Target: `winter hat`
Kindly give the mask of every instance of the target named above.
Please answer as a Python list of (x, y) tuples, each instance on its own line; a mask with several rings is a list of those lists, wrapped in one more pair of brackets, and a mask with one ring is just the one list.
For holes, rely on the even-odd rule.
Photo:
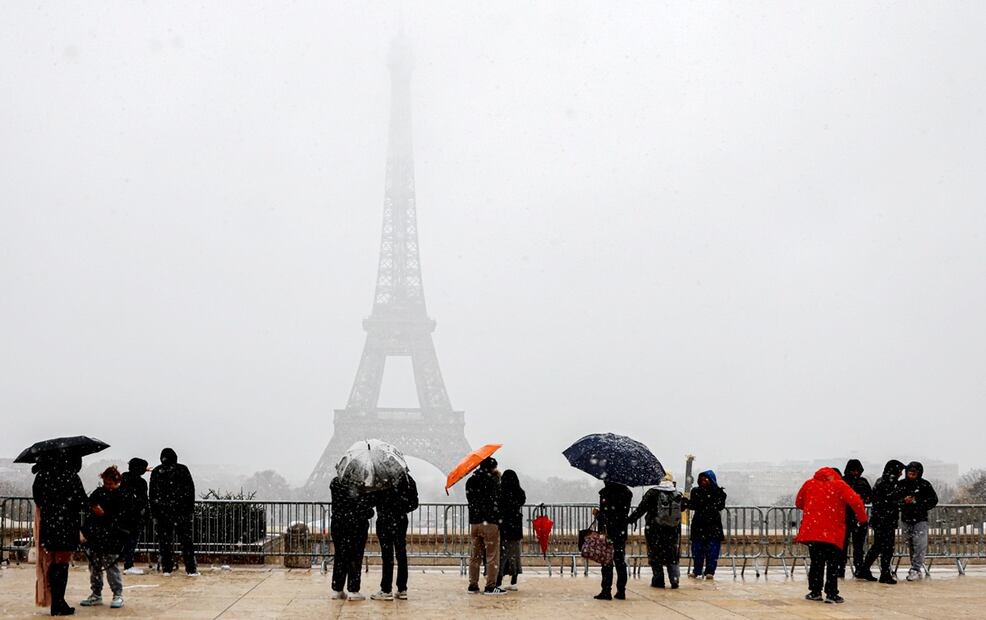
[(146, 472), (148, 466), (148, 462), (143, 459), (138, 457), (134, 457), (129, 460), (128, 465), (128, 471), (134, 474), (141, 475)]
[(916, 461), (912, 461), (906, 466), (906, 471), (916, 471), (919, 478), (923, 476), (924, 467), (921, 463)]
[(167, 465), (177, 463), (177, 456), (175, 451), (171, 448), (164, 448), (160, 455), (160, 460), (163, 465)]
[(494, 457), (488, 457), (479, 463), (479, 467), (481, 470), (492, 471), (497, 468), (498, 463)]

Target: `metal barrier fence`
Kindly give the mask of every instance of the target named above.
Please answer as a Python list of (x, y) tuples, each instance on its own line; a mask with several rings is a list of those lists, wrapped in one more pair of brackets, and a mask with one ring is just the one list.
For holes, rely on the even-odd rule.
[[(296, 566), (327, 566), (333, 552), (330, 532), (331, 504), (327, 502), (301, 502), (234, 500), (198, 500), (192, 529), (197, 553), (205, 563), (264, 563), (271, 558), (292, 559)], [(807, 548), (794, 542), (801, 519), (801, 512), (793, 507), (728, 506), (722, 514), (725, 537), (719, 564), (730, 567), (735, 575), (743, 575), (751, 567), (758, 576), (775, 565), (790, 573), (807, 562)], [(581, 558), (577, 547), (578, 533), (592, 522), (592, 504), (554, 504), (524, 506), (525, 535), (521, 549), (526, 563), (571, 572), (588, 572), (589, 564)], [(461, 572), (465, 572), (472, 544), (466, 504), (423, 504), (409, 515), (407, 550), (413, 564), (458, 565)], [(954, 560), (960, 574), (969, 560), (986, 560), (986, 505), (941, 505), (929, 514), (928, 568), (936, 560)], [(30, 498), (0, 497), (0, 562), (26, 562), (32, 545), (33, 503)], [(636, 574), (647, 564), (643, 528), (632, 530), (627, 546), (627, 560)], [(555, 522), (546, 555), (542, 554), (530, 523), (542, 512)], [(147, 524), (136, 551), (150, 561), (157, 558), (158, 545), (153, 526)], [(367, 565), (380, 554), (372, 519), (367, 547)], [(681, 533), (682, 564), (691, 564), (687, 524)], [(898, 564), (909, 556), (903, 538), (898, 534), (896, 553)]]

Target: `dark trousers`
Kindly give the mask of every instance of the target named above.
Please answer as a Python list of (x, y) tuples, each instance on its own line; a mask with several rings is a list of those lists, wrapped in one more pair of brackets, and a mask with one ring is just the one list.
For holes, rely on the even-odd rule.
[(708, 575), (714, 575), (716, 570), (721, 548), (721, 541), (717, 539), (712, 539), (700, 540), (691, 541), (693, 564), (693, 574), (697, 576)]
[(851, 526), (847, 524), (845, 538), (839, 562), (839, 573), (840, 577), (844, 577), (846, 568), (848, 564), (849, 549), (852, 548), (852, 558), (854, 574), (863, 566), (865, 554), (864, 552), (867, 536), (867, 528), (856, 525)]
[(331, 580), (332, 591), (341, 592), (344, 588), (351, 592), (359, 592), (361, 584), (361, 572), (364, 554), (368, 533), (368, 523), (357, 525), (331, 525), (331, 534), (334, 547), (333, 569)]
[(895, 550), (895, 533), (896, 527), (892, 524), (891, 526), (874, 528), (874, 538), (873, 543), (867, 553), (863, 565), (863, 570), (869, 571), (878, 556), (880, 559), (880, 570), (882, 575), (889, 575), (891, 571), (891, 566)]
[(613, 562), (601, 568), (602, 577), (601, 588), (603, 592), (608, 592), (612, 591), (614, 566), (617, 574), (616, 587), (617, 593), (624, 593), (628, 578), (627, 565), (625, 559), (625, 555), (626, 537), (614, 538), (610, 539), (614, 546), (614, 557)]
[(186, 517), (163, 518), (155, 521), (159, 545), (161, 569), (163, 573), (171, 573), (174, 568), (174, 545), (176, 537), (181, 547), (181, 551), (186, 573), (192, 574), (197, 572), (193, 538), (193, 519), (191, 515)]
[(143, 526), (135, 528), (133, 532), (127, 535), (121, 555), (125, 570), (133, 567), (134, 563), (135, 552), (138, 542), (143, 531)]
[(406, 546), (406, 538), (408, 523), (406, 517), (402, 522), (381, 524), (378, 518), (377, 529), (382, 558), (381, 591), (388, 593), (392, 591), (394, 564), (396, 555), (397, 570), (396, 585), (398, 592), (407, 591), (408, 573), (408, 566)]
[(813, 593), (822, 593), (824, 580), (824, 593), (833, 596), (838, 594), (838, 567), (841, 557), (842, 550), (837, 546), (829, 543), (814, 542), (808, 543), (810, 562), (808, 575), (809, 591)]

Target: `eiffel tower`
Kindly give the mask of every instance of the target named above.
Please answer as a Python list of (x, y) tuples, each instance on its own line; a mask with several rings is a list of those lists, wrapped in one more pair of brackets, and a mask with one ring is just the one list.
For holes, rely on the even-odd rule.
[[(354, 383), (345, 409), (335, 409), (333, 435), (305, 486), (314, 497), (326, 493), (339, 458), (351, 444), (362, 439), (375, 438), (391, 443), (408, 455), (420, 458), (447, 472), (471, 449), (464, 433), (464, 412), (453, 410), (442, 377), (432, 338), (436, 323), (427, 316), (419, 257), (411, 122), (410, 83), (413, 63), (407, 38), (401, 32), (390, 47), (391, 107), (382, 232), (374, 302), (371, 316), (362, 322), (367, 336)], [(389, 356), (407, 356), (411, 357), (419, 408), (382, 408), (378, 406), (386, 360)]]

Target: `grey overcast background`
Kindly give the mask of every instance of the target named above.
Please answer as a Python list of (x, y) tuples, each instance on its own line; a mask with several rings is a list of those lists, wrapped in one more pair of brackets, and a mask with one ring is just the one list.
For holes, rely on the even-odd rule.
[[(706, 463), (839, 456), (941, 458), (966, 468), (983, 466), (986, 425), (986, 7), (980, 2), (497, 3), (407, 2), (403, 13), (417, 62), (412, 86), (421, 248), (429, 313), (439, 322), (434, 338), (453, 406), (466, 411), (466, 435), (475, 444), (502, 440), (501, 462), (532, 475), (578, 477), (559, 452), (584, 433), (613, 430), (642, 439), (674, 469), (690, 451)], [(401, 9), (395, 3), (6, 2), (0, 19), (0, 456), (52, 435), (90, 433), (113, 444), (112, 454), (153, 456), (171, 444), (185, 461), (278, 470), (296, 484), (308, 476), (331, 435), (332, 409), (345, 406), (363, 344), (361, 321), (371, 309), (381, 218), (389, 100), (386, 55)], [(389, 365), (383, 404), (406, 405), (413, 394), (408, 365)]]

